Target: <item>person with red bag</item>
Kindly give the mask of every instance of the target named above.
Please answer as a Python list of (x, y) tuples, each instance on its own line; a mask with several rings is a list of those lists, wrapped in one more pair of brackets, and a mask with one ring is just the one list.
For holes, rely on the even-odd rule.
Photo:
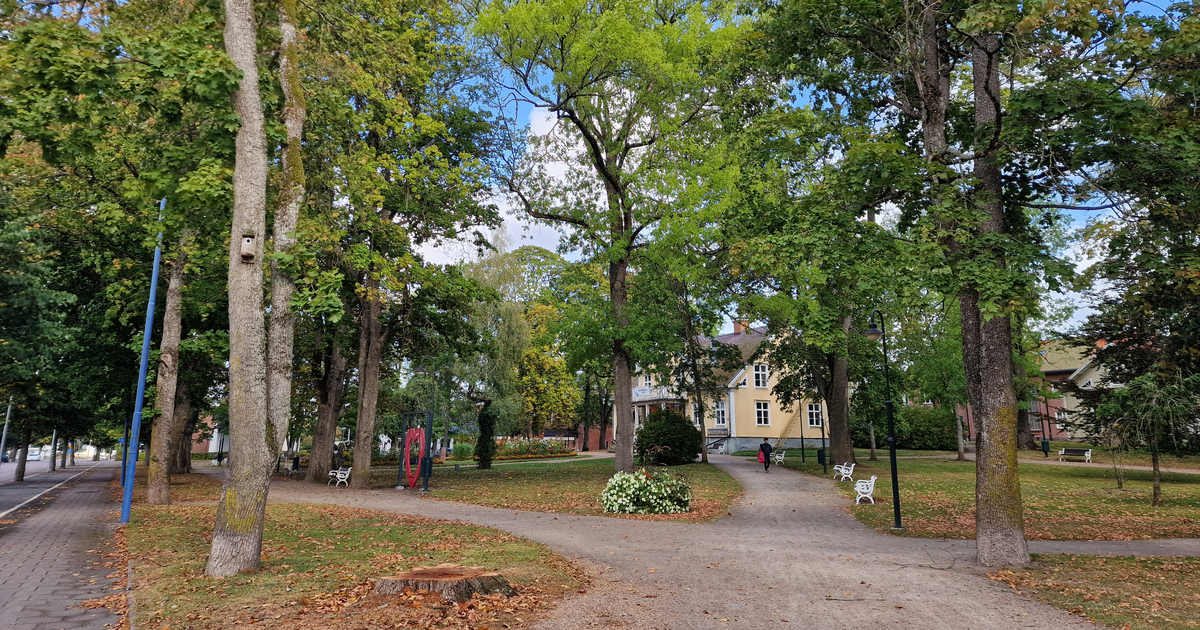
[(764, 469), (768, 474), (771, 461), (770, 456), (773, 450), (772, 446), (769, 442), (769, 438), (763, 438), (763, 442), (760, 446), (758, 453), (758, 458), (759, 462), (764, 464)]

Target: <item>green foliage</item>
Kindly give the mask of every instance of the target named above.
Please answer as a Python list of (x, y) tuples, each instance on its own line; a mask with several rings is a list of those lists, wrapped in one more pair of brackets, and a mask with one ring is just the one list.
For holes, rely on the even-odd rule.
[(472, 458), (477, 448), (473, 444), (463, 441), (458, 441), (456, 440), (449, 455), (450, 458), (456, 460), (468, 460)]
[(545, 457), (550, 457), (575, 454), (573, 450), (563, 441), (540, 439), (502, 439), (496, 447), (496, 456), (500, 458), (511, 458), (515, 459)]
[[(953, 411), (949, 409), (919, 405), (904, 405), (897, 408), (896, 415), (897, 448), (920, 450), (957, 450), (957, 441), (955, 423), (956, 419)], [(877, 441), (880, 434), (877, 430)]]
[(497, 451), (497, 446), (495, 440), (496, 416), (490, 410), (490, 405), (486, 404), (478, 416), (479, 435), (475, 442), (474, 455), (479, 469), (491, 469), (493, 459)]
[(651, 471), (639, 470), (631, 472), (618, 472), (610, 479), (601, 496), (601, 503), (605, 512), (616, 513), (653, 514), (667, 514), (687, 512), (690, 508), (691, 488), (682, 476), (660, 469)]
[(634, 444), (634, 450), (644, 463), (656, 465), (681, 465), (693, 462), (702, 449), (703, 444), (701, 432), (688, 420), (676, 412), (661, 410), (652, 413), (647, 417), (643, 426), (638, 430)]

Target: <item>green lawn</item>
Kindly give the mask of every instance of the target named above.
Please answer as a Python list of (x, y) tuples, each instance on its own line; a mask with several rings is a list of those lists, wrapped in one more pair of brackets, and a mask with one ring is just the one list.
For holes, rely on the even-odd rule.
[(1019, 593), (1031, 596), (1074, 614), (1085, 617), (1109, 627), (1136, 630), (1155, 628), (1185, 628), (1200, 625), (1200, 596), (1195, 586), (1200, 575), (1200, 558), (1139, 558), (1060, 555), (1034, 555), (1038, 566), (1016, 571), (1002, 571), (989, 575), (992, 579), (1006, 583)]
[(683, 520), (696, 522), (711, 520), (725, 514), (734, 500), (741, 494), (740, 484), (727, 474), (709, 464), (690, 464), (685, 466), (671, 467), (671, 471), (683, 475), (691, 485), (693, 492), (692, 511), (683, 514), (663, 515), (620, 515), (606, 514), (600, 504), (600, 495), (613, 473), (613, 460), (605, 459), (553, 464), (515, 464), (496, 467), (490, 470), (463, 469), (459, 471), (439, 470), (432, 476), (431, 497), (438, 499), (513, 509), (585, 515), (603, 515), (652, 520)]
[[(126, 532), (129, 557), (133, 563), (138, 627), (208, 629), (272, 622), (271, 628), (330, 629), (373, 627), (428, 627), (450, 625), (509, 627), (566, 592), (580, 588), (584, 581), (583, 573), (542, 546), (492, 529), (398, 514), (319, 504), (269, 504), (263, 544), (263, 568), (253, 573), (213, 580), (202, 576), (210, 545), (215, 506), (143, 506), (136, 508)], [(375, 579), (420, 566), (445, 562), (483, 566), (500, 571), (516, 588), (519, 594), (507, 599), (496, 596), (471, 608), (443, 605), (424, 596), (375, 596), (371, 592)]]
[[(1048, 459), (1041, 450), (1033, 451), (1018, 451), (1018, 458), (1028, 460), (1040, 460), (1049, 459), (1058, 461), (1058, 451), (1063, 448), (1081, 448), (1092, 449), (1092, 462), (1112, 465), (1114, 458), (1114, 454), (1104, 447), (1100, 447), (1081, 442), (1062, 442), (1052, 441)], [(1200, 469), (1200, 456), (1176, 456), (1163, 454), (1160, 459), (1160, 468), (1187, 469)], [(1116, 454), (1124, 466), (1152, 466), (1150, 453), (1142, 451), (1130, 451)], [(1071, 460), (1078, 461), (1078, 457)]]
[[(1129, 470), (1124, 490), (1117, 490), (1109, 469), (1096, 467), (1023, 465), (1020, 469), (1027, 538), (1045, 540), (1112, 540), (1200, 536), (1200, 474), (1163, 474), (1163, 507), (1151, 507), (1150, 472)], [(959, 462), (949, 459), (899, 459), (898, 466), (901, 484), (901, 503), (905, 535), (923, 537), (974, 538), (974, 462)], [(874, 505), (864, 503), (851, 508), (856, 518), (880, 531), (891, 531), (892, 520), (890, 474), (886, 453), (875, 462), (860, 460), (853, 474), (855, 480), (877, 476)], [(821, 476), (821, 466), (811, 460), (805, 465), (789, 454), (784, 465)], [(854, 497), (851, 482), (840, 482), (839, 486), (848, 497)]]

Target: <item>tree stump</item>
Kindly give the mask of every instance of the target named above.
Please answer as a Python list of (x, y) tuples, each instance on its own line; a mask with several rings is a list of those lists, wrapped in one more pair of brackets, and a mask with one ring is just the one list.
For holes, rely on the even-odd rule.
[(374, 588), (374, 593), (387, 595), (401, 593), (406, 588), (416, 591), (423, 590), (439, 594), (445, 601), (460, 602), (470, 599), (474, 593), (486, 594), (497, 593), (507, 596), (516, 594), (508, 582), (498, 573), (488, 571), (482, 567), (465, 567), (454, 564), (441, 564), (430, 567), (418, 567), (410, 571), (393, 576), (380, 578)]

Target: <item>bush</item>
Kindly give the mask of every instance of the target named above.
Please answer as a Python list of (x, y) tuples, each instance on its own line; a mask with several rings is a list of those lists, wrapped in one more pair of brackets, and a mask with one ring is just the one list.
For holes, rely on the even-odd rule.
[(497, 450), (497, 446), (494, 439), (497, 416), (490, 410), (491, 402), (484, 405), (477, 418), (480, 434), (475, 444), (474, 453), (478, 469), (490, 469)]
[[(955, 414), (951, 410), (925, 406), (905, 405), (896, 410), (897, 447), (918, 450), (957, 450), (957, 441), (955, 423)], [(886, 445), (886, 432), (882, 441)]]
[(472, 459), (475, 451), (475, 447), (473, 444), (461, 441), (455, 441), (451, 449), (449, 456), (450, 459), (459, 460), (467, 460)]
[(564, 442), (541, 439), (503, 439), (497, 447), (496, 458), (523, 458), (550, 457), (574, 454), (574, 450)]
[(678, 413), (671, 411), (657, 411), (650, 414), (636, 436), (634, 447), (635, 451), (644, 464), (665, 465), (680, 465), (693, 462), (700, 452), (703, 444), (703, 437), (700, 431), (688, 420)]
[(601, 501), (604, 511), (612, 513), (657, 514), (681, 513), (690, 510), (691, 488), (681, 476), (664, 470), (656, 470), (649, 472), (642, 470), (633, 472), (617, 472), (608, 482), (602, 494)]
[(193, 452), (189, 458), (194, 461), (199, 460), (213, 460), (217, 457), (215, 452)]

